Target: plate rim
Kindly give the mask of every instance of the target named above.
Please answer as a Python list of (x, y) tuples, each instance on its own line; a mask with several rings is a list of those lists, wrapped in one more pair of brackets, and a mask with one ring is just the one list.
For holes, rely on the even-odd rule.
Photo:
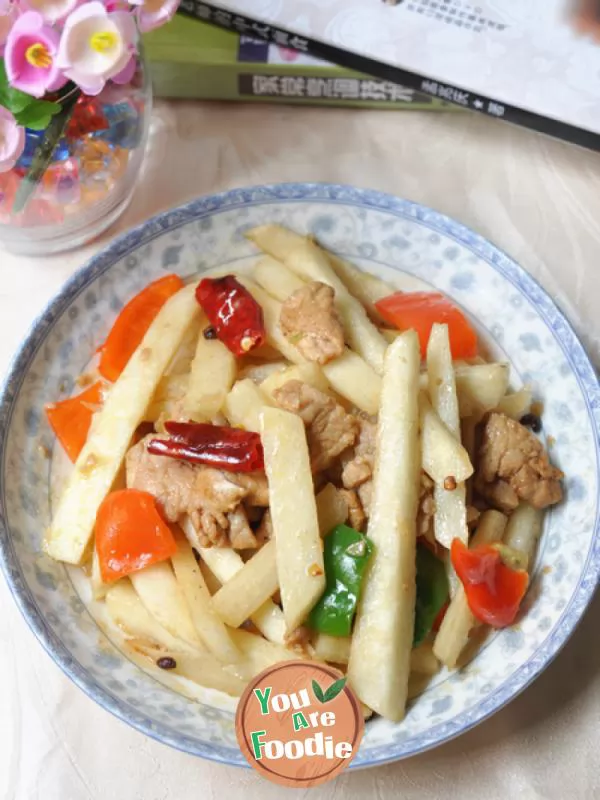
[[(467, 732), (515, 699), (548, 667), (571, 637), (590, 603), (600, 579), (600, 510), (598, 500), (600, 489), (600, 469), (598, 441), (600, 434), (600, 388), (595, 368), (571, 322), (537, 280), (500, 248), (467, 226), (422, 204), (376, 190), (326, 182), (288, 182), (250, 186), (203, 196), (158, 214), (119, 236), (80, 267), (63, 285), (34, 319), (10, 361), (0, 384), (0, 478), (4, 475), (7, 453), (5, 432), (9, 428), (12, 408), (32, 359), (66, 308), (83, 290), (120, 260), (150, 241), (196, 220), (240, 206), (261, 205), (276, 202), (318, 202), (367, 208), (389, 213), (418, 222), (452, 239), (481, 258), (529, 298), (562, 349), (580, 386), (591, 426), (595, 433), (597, 495), (591, 543), (575, 589), (554, 630), (524, 664), (489, 696), (472, 709), (460, 713), (453, 719), (438, 725), (455, 728), (431, 741), (418, 744), (419, 738), (431, 736), (427, 731), (415, 736), (416, 744), (408, 751), (351, 764), (349, 769), (361, 769), (397, 761), (437, 747)], [(72, 681), (100, 706), (130, 726), (158, 741), (190, 754), (233, 766), (249, 766), (230, 755), (222, 755), (208, 742), (199, 742), (186, 735), (170, 733), (139, 712), (133, 715), (128, 704), (110, 694), (76, 661), (48, 625), (24, 578), (10, 538), (0, 496), (0, 566), (14, 600), (33, 634), (53, 660)], [(555, 320), (553, 325), (543, 312), (550, 312)], [(460, 723), (465, 715), (471, 719)]]

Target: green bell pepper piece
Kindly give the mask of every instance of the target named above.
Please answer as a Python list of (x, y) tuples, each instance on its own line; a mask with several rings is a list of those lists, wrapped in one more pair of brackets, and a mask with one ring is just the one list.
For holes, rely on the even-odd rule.
[(425, 546), (418, 544), (416, 555), (416, 598), (413, 646), (418, 647), (429, 633), (438, 615), (449, 598), (449, 586), (444, 564)]
[(336, 527), (324, 538), (324, 559), (326, 586), (323, 594), (310, 613), (308, 620), (308, 626), (319, 632), (333, 636), (345, 637), (350, 635), (353, 621), (365, 573), (374, 546), (366, 536), (343, 524)]

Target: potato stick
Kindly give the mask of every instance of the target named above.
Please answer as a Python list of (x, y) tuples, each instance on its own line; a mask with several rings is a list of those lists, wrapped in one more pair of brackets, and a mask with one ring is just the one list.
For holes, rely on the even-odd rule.
[(473, 467), (465, 449), (456, 439), (433, 410), (427, 398), (421, 392), (420, 399), (420, 421), (421, 431), (422, 465), (425, 471), (435, 482), (442, 485), (447, 477), (454, 477), (457, 482), (463, 482), (473, 474)]
[(260, 433), (260, 415), (265, 407), (272, 405), (272, 402), (249, 378), (236, 382), (225, 401), (224, 408), (225, 413), (231, 425), (240, 426), (250, 431)]
[(152, 403), (168, 400), (178, 400), (182, 399), (187, 391), (189, 382), (189, 373), (179, 373), (171, 375), (165, 375), (160, 381), (152, 398)]
[[(232, 638), (242, 654), (242, 660), (240, 664), (242, 674), (247, 675), (246, 680), (250, 680), (265, 669), (282, 661), (295, 660), (299, 658), (298, 652), (267, 640), (258, 635), (240, 629), (231, 631)], [(237, 665), (233, 665), (233, 670), (237, 672)]]
[(199, 641), (192, 646), (187, 642), (173, 635), (167, 630), (148, 612), (135, 591), (129, 579), (125, 578), (109, 586), (106, 593), (106, 607), (109, 615), (117, 626), (122, 629), (125, 634), (133, 638), (153, 643), (172, 652), (201, 652), (205, 649)]
[(409, 676), (414, 623), (415, 596), (416, 519), (420, 477), (418, 396), (419, 388), (420, 352), (417, 334), (409, 330), (389, 347), (386, 358), (377, 435), (377, 454), (375, 462), (370, 519), (367, 533), (375, 546), (358, 608), (352, 641), (348, 671), (349, 682), (361, 700), (376, 712), (393, 721), (399, 721), (404, 716)]
[[(202, 548), (199, 543), (196, 531), (189, 517), (185, 517), (181, 526), (190, 544), (198, 550), (202, 559), (221, 584), (225, 584), (239, 571), (243, 568), (244, 562), (238, 553), (229, 548)], [(285, 635), (285, 623), (282, 611), (272, 600), (268, 600), (251, 616), (251, 620), (266, 638), (275, 643), (283, 644)]]
[(301, 624), (324, 591), (325, 583), (323, 556), (306, 434), (304, 424), (298, 416), (279, 409), (265, 408), (261, 418), (261, 438), (264, 450), (265, 470), (269, 486), (270, 508), (276, 547), (276, 560), (284, 615), (288, 634)]
[(518, 421), (526, 414), (530, 412), (532, 403), (532, 390), (528, 387), (524, 387), (516, 392), (504, 396), (499, 402), (495, 410), (508, 416)]
[(327, 484), (319, 493), (316, 497), (317, 514), (320, 532), (322, 536), (326, 536), (332, 529), (346, 521), (348, 514), (348, 508), (347, 503), (333, 484)]
[[(213, 606), (220, 619), (231, 627), (237, 628), (280, 589), (277, 567), (277, 553), (275, 540), (271, 539), (232, 576), (213, 597)], [(332, 529), (346, 520), (348, 511), (346, 502), (341, 495), (332, 484), (328, 484), (316, 498), (317, 515), (321, 537), (328, 534)]]
[(268, 224), (251, 229), (246, 236), (264, 251), (280, 262), (284, 261), (287, 255), (292, 251), (305, 244), (307, 240), (311, 241), (324, 252), (337, 276), (345, 285), (348, 291), (357, 298), (374, 317), (378, 317), (374, 304), (378, 300), (396, 291), (383, 281), (370, 274), (365, 272), (324, 248), (311, 237), (306, 237), (279, 225)]
[(92, 557), (91, 582), (93, 599), (98, 601), (104, 599), (108, 588), (111, 584), (106, 584), (102, 579), (100, 571), (100, 567), (98, 555), (96, 548), (94, 546)]
[[(455, 439), (460, 443), (461, 432), (458, 400), (447, 325), (433, 324), (427, 348), (427, 364), (429, 387), (429, 394), (433, 408)], [(466, 492), (464, 482), (458, 482), (453, 474), (449, 473), (442, 483), (435, 482), (434, 491), (435, 512), (434, 517), (434, 532), (436, 540), (445, 547), (449, 548), (454, 538), (460, 538), (465, 544), (469, 541), (466, 517)], [(453, 479), (448, 485), (447, 478)]]
[(87, 440), (75, 464), (44, 542), (44, 550), (50, 557), (78, 565), (83, 559), (92, 534), (98, 509), (115, 480), (135, 430), (144, 418), (144, 413), (169, 362), (189, 327), (199, 315), (199, 307), (194, 296), (194, 286), (183, 289), (168, 300), (159, 312), (140, 345), (107, 395), (103, 408), (96, 414)]
[(288, 362), (281, 360), (270, 362), (244, 363), (239, 370), (237, 376), (238, 380), (250, 379), (254, 383), (258, 385), (262, 384), (267, 379), (275, 374), (279, 374), (288, 367)]
[(268, 343), (280, 352), (288, 361), (298, 364), (306, 363), (302, 355), (287, 339), (281, 330), (279, 322), (282, 304), (255, 282), (245, 275), (238, 275), (238, 280), (245, 286), (262, 308), (265, 328)]
[(337, 393), (371, 416), (378, 414), (381, 391), (381, 378), (358, 354), (351, 350), (347, 350), (342, 356), (330, 362), (322, 367), (324, 374), (331, 386)]
[(373, 319), (379, 319), (380, 317), (375, 305), (377, 301), (398, 291), (382, 280), (371, 274), (362, 270), (345, 260), (329, 251), (325, 251), (332, 267), (339, 279), (343, 281), (349, 292), (361, 302)]
[(200, 559), (199, 566), (201, 572), (210, 595), (213, 596), (220, 589), (222, 585), (221, 583), (210, 569), (204, 560)]
[[(347, 350), (342, 356), (323, 366), (322, 371), (334, 390), (369, 415), (374, 415), (378, 412), (381, 383), (380, 377), (367, 363), (351, 350)], [(253, 282), (244, 276), (238, 278), (253, 295), (262, 308), (268, 340), (274, 346), (291, 362), (298, 365), (307, 363), (296, 348), (290, 344), (281, 331), (279, 324), (281, 304)]]
[(411, 673), (415, 673), (429, 675), (434, 675), (440, 670), (440, 664), (433, 653), (432, 644), (427, 642), (422, 644), (418, 647), (412, 650), (410, 664)]
[(510, 373), (509, 365), (502, 363), (471, 365), (464, 364), (455, 366), (456, 388), (459, 400), (460, 417), (481, 416), (486, 412), (496, 407), (507, 391)]
[(306, 362), (307, 363), (292, 366), (271, 375), (264, 381), (260, 385), (261, 392), (265, 393), (272, 398), (274, 391), (284, 385), (291, 380), (298, 380), (320, 390), (325, 393), (329, 393), (329, 384), (321, 368), (319, 368), (317, 364)]
[(191, 613), (181, 588), (176, 579), (170, 564), (166, 562), (160, 562), (130, 574), (130, 580), (141, 601), (148, 611), (169, 633), (193, 645), (197, 645), (200, 640), (192, 619)]
[(286, 300), (289, 296), (306, 285), (306, 283), (285, 265), (269, 256), (267, 256), (258, 262), (252, 273), (255, 280), (260, 285), (276, 299), (282, 302)]
[(530, 572), (533, 566), (538, 542), (542, 532), (543, 522), (543, 512), (534, 508), (528, 504), (522, 503), (511, 515), (508, 522), (503, 542), (510, 547), (521, 552), (527, 560), (527, 568)]
[(350, 655), (351, 637), (339, 637), (318, 633), (314, 638), (313, 643), (315, 658), (323, 660), (331, 663), (342, 664), (347, 664), (349, 660)]
[(301, 246), (307, 241), (307, 237), (302, 235), (282, 226), (275, 224), (264, 224), (251, 229), (245, 232), (246, 238), (254, 243), (260, 249), (278, 261), (283, 262), (288, 254), (295, 249)]
[(387, 343), (369, 317), (361, 303), (349, 292), (333, 270), (325, 253), (307, 240), (302, 246), (290, 252), (284, 260), (285, 265), (301, 277), (314, 281), (320, 281), (329, 285), (334, 289), (336, 306), (341, 318), (347, 340), (352, 349), (359, 355), (380, 375), (383, 370), (383, 364)]
[[(165, 378), (171, 378), (176, 376), (189, 374), (192, 361), (194, 357), (198, 338), (203, 329), (200, 322), (205, 319), (200, 312), (188, 329), (180, 345), (177, 349), (168, 366), (165, 371)], [(194, 287), (198, 282), (197, 277), (194, 281)]]
[(232, 352), (220, 341), (216, 339), (206, 339), (201, 333), (197, 341), (195, 355), (192, 362), (187, 390), (183, 399), (183, 408), (192, 420), (201, 421), (209, 420), (222, 409), (224, 402), (235, 380), (237, 369), (236, 359)]
[(344, 283), (337, 275), (326, 253), (310, 239), (299, 236), (276, 225), (262, 225), (245, 234), (259, 247), (282, 262), (291, 270), (305, 280), (318, 281), (328, 284), (334, 289), (336, 302), (349, 344), (377, 373), (381, 375), (387, 343), (369, 318), (361, 302), (349, 292)]
[(220, 662), (231, 663), (237, 660), (240, 656), (225, 626), (215, 611), (209, 592), (191, 547), (181, 532), (176, 536), (178, 548), (171, 560), (177, 582), (187, 602), (195, 628), (206, 647)]
[(381, 334), (386, 340), (389, 343), (393, 343), (402, 333), (403, 331), (380, 328), (379, 330)]
[(236, 629), (270, 598), (274, 595), (279, 587), (276, 559), (275, 541), (266, 542), (266, 544), (244, 564), (243, 568), (232, 577), (212, 598), (213, 607), (220, 620)]
[(207, 654), (203, 654), (199, 656), (181, 655), (175, 657), (176, 665), (173, 672), (193, 681), (199, 685), (209, 689), (213, 689), (235, 697), (241, 696), (247, 684), (247, 679), (243, 679), (234, 674), (234, 667), (224, 669), (217, 659)]
[[(454, 668), (462, 652), (468, 641), (470, 631), (479, 623), (469, 608), (464, 588), (461, 583), (448, 608), (434, 642), (433, 652), (437, 659), (449, 668)], [(469, 545), (472, 548), (501, 541), (505, 531), (507, 520), (504, 515), (496, 511), (487, 511), (482, 514), (479, 526)]]

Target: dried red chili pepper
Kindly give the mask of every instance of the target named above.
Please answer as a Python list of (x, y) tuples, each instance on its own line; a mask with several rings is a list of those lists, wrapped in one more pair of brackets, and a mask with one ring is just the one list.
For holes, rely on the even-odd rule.
[(242, 356), (264, 343), (266, 336), (262, 309), (249, 292), (231, 274), (222, 278), (203, 278), (196, 289), (196, 298), (215, 330), (219, 338), (235, 356)]
[(165, 423), (165, 427), (171, 438), (166, 440), (158, 439), (151, 440), (148, 445), (148, 452), (194, 463), (203, 464), (233, 472), (250, 472), (264, 469), (264, 456), (259, 434), (239, 429), (202, 423), (185, 423), (170, 421)]

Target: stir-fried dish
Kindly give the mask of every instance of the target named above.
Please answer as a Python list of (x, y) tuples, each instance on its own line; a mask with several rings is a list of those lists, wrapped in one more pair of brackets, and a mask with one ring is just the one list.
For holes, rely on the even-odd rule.
[(407, 703), (441, 667), (460, 668), (483, 630), (513, 625), (526, 593), (545, 508), (562, 500), (561, 472), (551, 464), (540, 438), (541, 420), (528, 387), (510, 392), (508, 364), (485, 361), (479, 352), (477, 332), (464, 314), (439, 292), (401, 292), (322, 249), (316, 242), (276, 225), (263, 225), (246, 234), (263, 253), (249, 272), (205, 275), (186, 285), (174, 274), (153, 282), (123, 308), (90, 370), (79, 381), (84, 391), (47, 408), (48, 421), (74, 465), (46, 536), (45, 550), (53, 558), (88, 569), (94, 597), (122, 632), (127, 647), (146, 658), (148, 669), (169, 672), (237, 697), (250, 678), (275, 662), (300, 658), (323, 660), (343, 669), (366, 710), (396, 721), (403, 717)]

